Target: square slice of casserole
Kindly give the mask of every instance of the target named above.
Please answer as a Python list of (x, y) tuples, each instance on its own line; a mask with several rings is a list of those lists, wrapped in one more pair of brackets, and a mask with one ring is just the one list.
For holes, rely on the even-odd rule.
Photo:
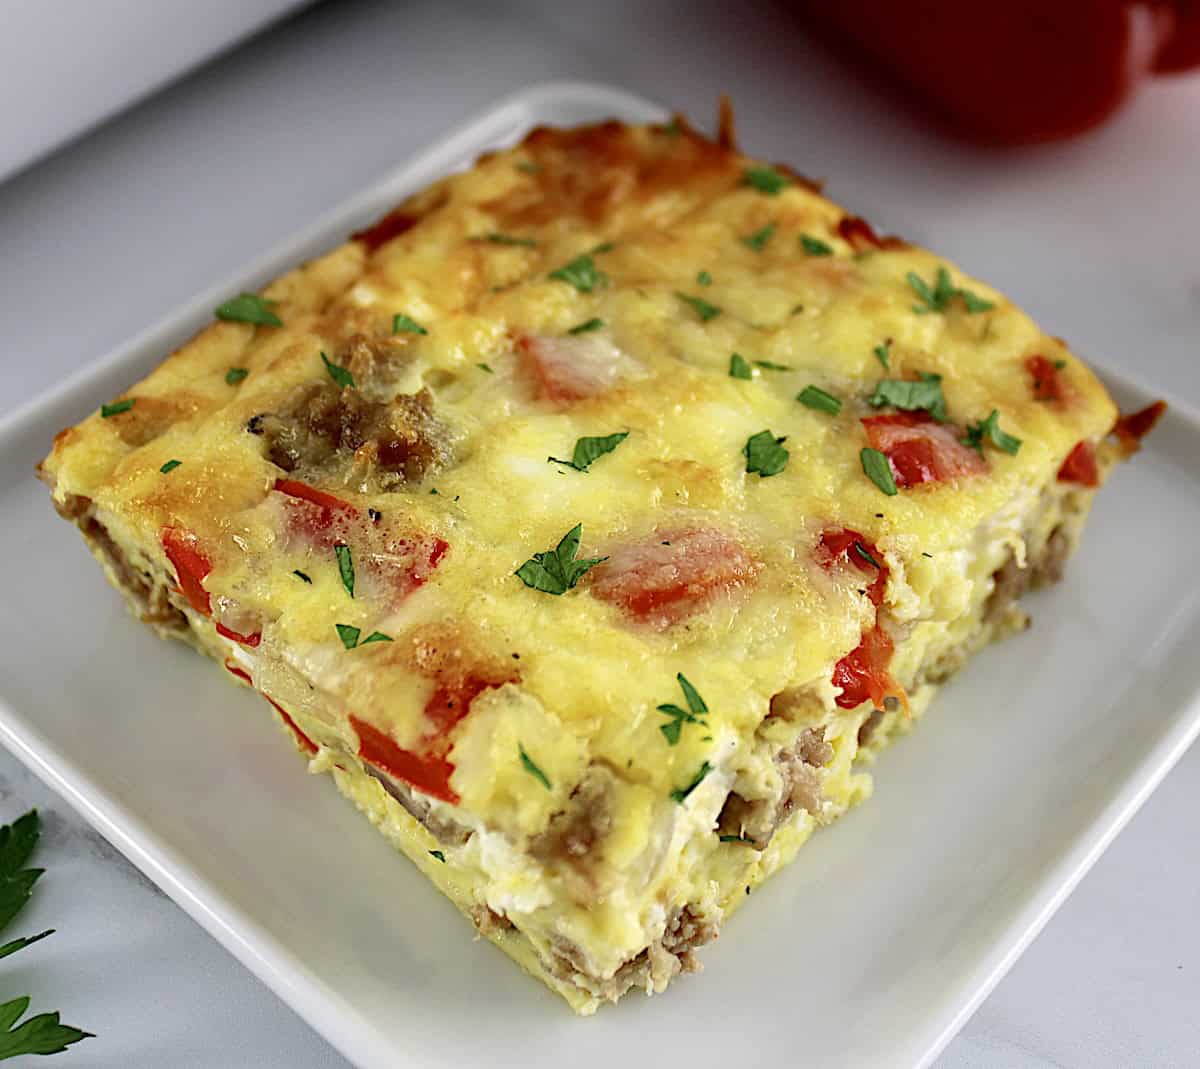
[(313, 771), (321, 771), (488, 936), (583, 1014), (635, 987), (660, 992), (758, 883), (790, 861), (811, 832), (870, 794), (872, 753), (921, 714), (936, 686), (984, 644), (1026, 624), (1016, 599), (1028, 587), (1058, 579), (1105, 473), (1126, 445), (1106, 441), (1118, 414), (1092, 371), (1003, 297), (942, 259), (849, 216), (800, 175), (741, 156), (728, 136), (708, 141), (679, 119), (663, 126), (545, 129), (418, 194), (338, 249), (218, 308), (217, 319), (140, 383), (58, 437), (40, 473), (134, 613), (164, 636), (185, 639), (267, 700)]

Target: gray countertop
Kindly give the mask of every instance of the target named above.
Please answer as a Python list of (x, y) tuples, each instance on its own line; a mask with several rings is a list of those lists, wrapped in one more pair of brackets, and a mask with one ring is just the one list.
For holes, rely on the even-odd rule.
[[(854, 83), (789, 23), (785, 6), (671, 3), (572, 5), (527, 0), (507, 3), (352, 3), (319, 7), (277, 28), (0, 186), (0, 318), (8, 338), (0, 405), (9, 410), (111, 348), (507, 92), (547, 79), (584, 79), (625, 87), (707, 119), (720, 89), (734, 95), (744, 146), (828, 179), (832, 195), (886, 228), (933, 246), (1004, 290), (1084, 355), (1126, 368), (1167, 394), (1200, 403), (1200, 217), (1194, 197), (1200, 168), (1200, 79), (1183, 77), (1145, 90), (1114, 124), (1076, 143), (1001, 155), (942, 142)], [(44, 813), (43, 878), (26, 918), (30, 931), (53, 924), (58, 934), (5, 965), (5, 984), (100, 1036), (60, 1057), (61, 1064), (97, 1067), (334, 1067), (345, 1061), (12, 758), (0, 752), (0, 819), (36, 804)], [(1200, 857), (1194, 817), (1200, 810), (1200, 752), (1190, 752), (942, 1056), (941, 1069), (1124, 1066), (1200, 1065)]]

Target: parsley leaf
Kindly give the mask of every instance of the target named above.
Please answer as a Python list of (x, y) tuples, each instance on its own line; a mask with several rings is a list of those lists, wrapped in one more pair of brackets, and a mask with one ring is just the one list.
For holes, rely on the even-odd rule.
[(756, 360), (755, 365), (766, 370), (785, 372), (793, 370), (790, 366), (763, 360)]
[(810, 408), (828, 413), (832, 415), (838, 415), (842, 407), (842, 401), (835, 396), (814, 385), (810, 384), (803, 389), (796, 397), (799, 402)]
[(687, 798), (700, 784), (712, 770), (711, 764), (705, 759), (694, 777), (686, 787), (678, 789), (672, 791), (670, 796), (677, 804), (683, 804)]
[(392, 330), (393, 334), (400, 333), (411, 333), (421, 335), (428, 335), (428, 330), (422, 326), (409, 316), (402, 313), (396, 313), (393, 318)]
[(726, 843), (735, 842), (746, 843), (748, 844), (754, 841), (741, 835), (727, 834), (723, 834), (718, 836), (719, 842)]
[(773, 236), (776, 229), (776, 223), (769, 223), (753, 233), (741, 238), (742, 243), (752, 250), (760, 253)]
[(103, 404), (100, 409), (100, 417), (106, 419), (121, 414), (130, 410), (134, 407), (135, 399), (128, 398), (123, 400), (107, 404)]
[(351, 550), (348, 545), (341, 544), (334, 547), (338, 563), (340, 576), (344, 587), (352, 599), (354, 597), (355, 581), (355, 573)]
[(893, 340), (889, 338), (874, 348), (873, 353), (885, 370), (890, 370), (890, 350)]
[(548, 461), (569, 467), (580, 472), (586, 472), (591, 464), (600, 457), (611, 452), (628, 437), (628, 432), (618, 432), (607, 436), (583, 437), (576, 440), (572, 459), (568, 461), (548, 456)]
[(31, 810), (11, 824), (0, 827), (0, 929), (4, 928), (24, 906), (32, 894), (32, 889), (44, 870), (24, 867), (40, 838), (39, 818), (36, 810)]
[(729, 376), (732, 377), (745, 380), (752, 380), (752, 371), (748, 362), (737, 353), (733, 353), (730, 359)]
[(915, 272), (909, 271), (906, 278), (909, 285), (923, 303), (913, 305), (912, 309), (916, 314), (945, 313), (952, 299), (960, 296), (969, 314), (985, 311), (993, 307), (993, 303), (977, 296), (973, 293), (953, 285), (949, 272), (944, 266), (940, 266), (937, 271), (933, 289)]
[(582, 524), (578, 524), (564, 536), (553, 550), (536, 553), (514, 573), (527, 587), (554, 595), (562, 595), (574, 587), (582, 576), (590, 569), (608, 559), (608, 557), (577, 560), (576, 556), (581, 540)]
[(298, 570), (294, 570), (292, 574), (299, 578), (304, 582), (311, 585), (312, 581), (311, 577), (302, 571)]
[(683, 723), (697, 723), (704, 727), (709, 726), (702, 718), (708, 711), (708, 707), (694, 687), (681, 672), (676, 677), (684, 694), (688, 707), (687, 711), (674, 703), (659, 704), (657, 710), (671, 717), (670, 721), (659, 726), (660, 730), (671, 746), (678, 744)]
[[(6, 926), (24, 906), (43, 870), (25, 867), (40, 837), (39, 817), (36, 810), (31, 810), (10, 824), (0, 827), (0, 928)], [(0, 1060), (24, 1054), (54, 1054), (92, 1034), (61, 1023), (57, 1012), (39, 1014), (16, 1025), (31, 1003), (27, 995), (0, 1004)], [(52, 929), (30, 936), (16, 938), (0, 946), (0, 958), (4, 958), (53, 934)]]
[(331, 379), (342, 389), (357, 387), (351, 372), (344, 367), (329, 360), (323, 350), (319, 355)]
[(476, 365), (479, 369), (489, 374), (494, 374), (494, 370), (485, 362), (481, 362)]
[(245, 379), (249, 373), (247, 368), (232, 367), (227, 370), (224, 379), (227, 385), (236, 385)]
[(482, 240), (492, 244), (507, 246), (530, 247), (536, 247), (537, 243), (534, 239), (516, 237), (500, 233), (489, 233), (483, 236)]
[(428, 851), (430, 855), (444, 864), (447, 862), (443, 851), (435, 849)]
[(771, 167), (752, 167), (743, 172), (743, 184), (748, 185), (761, 192), (774, 196), (791, 183)]
[(243, 293), (219, 305), (215, 310), (215, 316), (221, 320), (277, 327), (283, 326), (282, 322), (271, 308), (279, 302), (250, 293)]
[(827, 256), (832, 255), (833, 251), (832, 247), (824, 241), (803, 233), (800, 237), (800, 243), (805, 253), (810, 256)]
[(711, 285), (713, 276), (706, 270), (701, 270), (697, 275), (696, 280), (698, 285), (705, 286)]
[(38, 1014), (13, 1027), (29, 1006), (30, 997), (23, 996), (0, 1005), (0, 1060), (23, 1055), (48, 1055), (61, 1052), (71, 1045), (93, 1034), (60, 1023), (59, 1012)]
[(376, 630), (361, 641), (361, 645), (378, 642), (390, 642), (394, 641), (392, 637), (382, 632)]
[(349, 650), (353, 649), (358, 645), (361, 632), (360, 628), (355, 626), (336, 623), (335, 628), (340, 639), (345, 649)]
[(916, 381), (893, 379), (884, 379), (877, 384), (874, 391), (868, 399), (868, 403), (875, 407), (888, 405), (907, 411), (926, 410), (932, 418), (942, 423), (947, 419), (946, 405), (941, 386), (942, 377), (937, 374), (918, 372), (920, 378)]
[(993, 445), (1009, 455), (1016, 455), (1021, 447), (1022, 440), (1003, 431), (999, 426), (998, 410), (993, 409), (987, 418), (967, 427), (963, 443), (974, 449), (982, 455), (984, 438), (990, 440)]
[(591, 332), (597, 330), (602, 329), (605, 325), (603, 320), (599, 318), (592, 318), (581, 323), (569, 329), (567, 334), (576, 335)]
[(786, 438), (776, 438), (770, 430), (764, 430), (750, 437), (743, 449), (743, 453), (746, 458), (746, 472), (759, 474), (763, 478), (778, 474), (786, 467), (790, 453), (781, 446)]
[(520, 760), (523, 767), (548, 790), (552, 789), (551, 783), (547, 776), (529, 756), (522, 745), (519, 742), (518, 747)]
[(699, 297), (689, 295), (676, 291), (675, 295), (694, 309), (702, 322), (707, 322), (721, 314), (722, 309), (710, 303)]
[(547, 275), (551, 279), (566, 282), (581, 292), (590, 293), (598, 286), (607, 282), (607, 276), (596, 268), (590, 254), (583, 254)]
[(864, 472), (883, 493), (889, 496), (895, 496), (898, 492), (888, 459), (883, 453), (871, 448), (863, 448), (860, 453), (860, 459)]
[(171, 459), (164, 463), (159, 470), (161, 474), (166, 474), (181, 466), (182, 462), (177, 459)]

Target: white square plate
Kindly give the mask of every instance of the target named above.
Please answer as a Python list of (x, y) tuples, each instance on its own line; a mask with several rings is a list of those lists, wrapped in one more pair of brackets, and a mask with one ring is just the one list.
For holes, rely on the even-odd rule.
[[(926, 1066), (989, 991), (1200, 730), (1200, 592), (1191, 574), (1194, 532), (1200, 528), (1200, 420), (1176, 405), (1137, 460), (1114, 475), (1063, 585), (1034, 599), (1035, 628), (981, 655), (938, 699), (917, 732), (883, 755), (874, 799), (805, 846), (796, 864), (767, 885), (703, 955), (707, 970), (652, 1001), (634, 997), (583, 1022), (490, 947), (473, 942), (468, 924), (321, 778), (307, 776), (258, 699), (233, 689), (212, 664), (180, 645), (164, 644), (126, 614), (71, 528), (56, 517), (32, 470), (56, 432), (136, 380), (208, 318), (217, 302), (336, 242), (405, 194), (538, 123), (658, 119), (659, 108), (614, 90), (560, 84), (519, 93), (276, 251), (0, 425), (0, 556), (5, 572), (0, 614), (0, 738), (310, 1023), (360, 1066), (606, 1067), (629, 1060), (726, 1067), (735, 1041), (759, 1064), (873, 1067)], [(1146, 392), (1109, 377), (1122, 408), (1144, 404)]]

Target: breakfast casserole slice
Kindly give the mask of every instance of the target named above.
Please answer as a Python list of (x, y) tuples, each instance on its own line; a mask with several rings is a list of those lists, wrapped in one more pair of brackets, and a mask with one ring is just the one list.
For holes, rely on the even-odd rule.
[(870, 794), (869, 757), (922, 712), (935, 688), (982, 645), (1026, 624), (1017, 596), (1059, 576), (1108, 468), (1152, 424), (1157, 408), (1122, 422), (1092, 371), (1003, 297), (947, 262), (848, 215), (797, 173), (741, 156), (728, 130), (708, 141), (679, 118), (665, 125), (543, 129), (424, 191), (326, 255), (216, 309), (217, 319), (143, 380), (58, 437), (39, 471), (133, 611), (161, 634), (188, 641), (266, 699), (303, 753), (494, 942), (583, 1014), (635, 987), (660, 992), (759, 882), (790, 861), (810, 833)]

